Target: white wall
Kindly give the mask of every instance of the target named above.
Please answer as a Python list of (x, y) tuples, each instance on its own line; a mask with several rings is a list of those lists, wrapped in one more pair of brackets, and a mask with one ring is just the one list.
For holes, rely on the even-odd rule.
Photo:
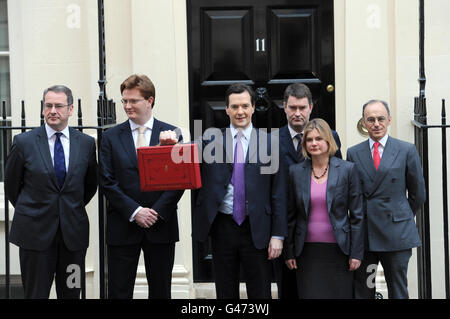
[[(360, 117), (363, 103), (373, 98), (385, 99), (390, 103), (393, 119), (390, 132), (393, 136), (412, 142), (414, 138), (412, 124), (413, 102), (419, 91), (418, 78), (418, 1), (404, 0), (335, 0), (336, 124), (343, 143), (343, 155), (348, 147), (365, 139), (356, 131), (356, 124)], [(72, 88), (75, 98), (82, 98), (84, 124), (96, 125), (96, 101), (99, 91), (97, 82), (98, 76), (97, 2), (90, 0), (8, 0), (10, 43), (12, 114), (13, 125), (19, 123), (21, 99), (26, 100), (27, 125), (39, 125), (40, 102), (44, 88), (61, 82)], [(156, 85), (156, 103), (153, 114), (159, 119), (187, 129), (189, 124), (186, 7), (186, 0), (105, 0), (107, 69), (107, 95), (116, 101), (118, 122), (127, 119), (120, 105), (119, 85), (131, 73), (142, 73), (148, 75)], [(426, 56), (427, 92), (430, 122), (440, 122), (440, 100), (450, 96), (450, 20), (446, 18), (450, 9), (450, 2), (446, 0), (426, 0)], [(179, 205), (180, 241), (177, 245), (174, 274), (174, 297), (193, 297), (190, 192), (186, 191)], [(435, 297), (443, 297), (442, 217), (440, 175), (440, 155), (435, 155), (430, 165), (432, 230), (433, 292)], [(91, 245), (88, 251), (87, 266), (95, 270), (91, 297), (98, 296), (97, 213), (95, 200), (89, 206), (91, 225)], [(410, 295), (417, 296), (416, 260), (414, 255), (410, 263)], [(440, 154), (440, 140), (433, 132), (429, 138), (435, 154)], [(19, 273), (16, 248), (12, 246), (12, 273)], [(76, 124), (76, 114), (70, 124)]]

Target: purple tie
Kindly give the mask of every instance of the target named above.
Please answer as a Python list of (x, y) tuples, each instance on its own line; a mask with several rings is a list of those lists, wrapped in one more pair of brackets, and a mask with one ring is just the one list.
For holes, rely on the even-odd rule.
[(237, 140), (234, 155), (234, 165), (232, 179), (232, 183), (234, 187), (233, 198), (233, 219), (238, 223), (236, 224), (241, 225), (245, 219), (246, 215), (245, 194), (245, 176), (244, 169), (245, 165), (244, 160), (244, 153), (242, 144), (241, 140), (242, 132), (238, 132), (237, 136)]

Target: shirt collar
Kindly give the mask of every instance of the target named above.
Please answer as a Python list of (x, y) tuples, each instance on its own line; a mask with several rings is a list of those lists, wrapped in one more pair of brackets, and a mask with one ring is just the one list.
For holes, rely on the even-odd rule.
[[(242, 131), (243, 134), (247, 141), (251, 140), (250, 139), (251, 134), (253, 127), (251, 122), (250, 125)], [(231, 124), (230, 123), (231, 136), (232, 134), (233, 138), (235, 137), (239, 130), (236, 128)]]
[[(45, 127), (48, 139), (52, 138), (54, 134), (58, 132), (58, 131), (55, 130), (46, 123), (45, 122)], [(60, 131), (65, 137), (69, 139), (69, 127), (68, 125), (61, 131)]]
[[(379, 142), (384, 149), (385, 147), (389, 136), (387, 133), (383, 138), (379, 140)], [(375, 144), (375, 141), (369, 137), (370, 149), (372, 149), (374, 144)]]
[(153, 114), (150, 119), (143, 125), (140, 125), (134, 122), (130, 119), (129, 118), (129, 122), (131, 130), (132, 131), (133, 131), (137, 129), (142, 126), (143, 126), (151, 130), (152, 130), (154, 122), (154, 119)]
[[(298, 134), (300, 133), (296, 132), (294, 129), (293, 130), (289, 124), (288, 123), (288, 128), (292, 139), (294, 139), (297, 134)], [(299, 134), (302, 134), (303, 137), (303, 131)]]

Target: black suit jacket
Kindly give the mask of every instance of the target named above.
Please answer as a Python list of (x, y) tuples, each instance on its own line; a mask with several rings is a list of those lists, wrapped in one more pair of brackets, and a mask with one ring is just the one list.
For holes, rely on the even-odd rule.
[[(282, 154), (285, 160), (288, 167), (294, 164), (300, 163), (295, 149), (293, 144), (291, 135), (287, 124), (279, 129), (280, 145), (281, 154)], [(337, 132), (332, 129), (332, 134), (335, 141), (338, 147), (335, 157), (342, 159), (341, 149), (341, 143)]]
[(89, 242), (89, 222), (85, 207), (97, 190), (97, 168), (95, 139), (69, 127), (70, 142), (69, 165), (64, 184), (60, 190), (57, 182), (51, 157), (45, 125), (29, 131), (15, 136), (10, 154), (7, 160), (5, 172), (5, 193), (15, 208), (13, 221), (11, 226), (10, 241), (22, 248), (30, 250), (43, 251), (49, 247), (60, 225), (63, 239), (65, 244), (69, 250), (74, 251), (88, 248)]
[[(144, 237), (151, 243), (169, 243), (179, 241), (179, 235), (177, 213), (177, 204), (184, 191), (165, 191), (141, 192), (137, 156), (129, 121), (126, 121), (104, 132), (99, 155), (100, 167), (100, 181), (102, 189), (107, 199), (107, 243), (111, 245), (127, 245), (140, 243)], [(139, 206), (153, 208), (160, 216), (157, 222), (148, 229), (141, 228), (134, 222), (129, 221), (132, 214)], [(151, 136), (150, 147), (159, 144), (159, 133), (164, 130), (174, 130), (175, 126), (154, 119)]]
[[(274, 157), (269, 163), (262, 160), (260, 150), (263, 142), (267, 141), (268, 151), (271, 146), (270, 135), (257, 129), (253, 129), (249, 143), (245, 167), (246, 201), (246, 213), (249, 217), (250, 226), (254, 245), (259, 249), (268, 247), (271, 236), (281, 236), (286, 237), (287, 233), (286, 208), (286, 187), (284, 163), (280, 158), (277, 150), (273, 153)], [(207, 163), (204, 155), (201, 170), (202, 186), (196, 199), (196, 206), (193, 218), (193, 238), (198, 241), (206, 241), (212, 224), (227, 191), (227, 187), (231, 180), (233, 169), (233, 140), (228, 129), (217, 130), (218, 135), (203, 143), (204, 154), (209, 153), (216, 155), (219, 160)], [(278, 169), (271, 174), (261, 174), (261, 167), (276, 166), (275, 161), (279, 161)]]
[[(364, 252), (363, 202), (359, 178), (357, 169), (354, 164), (334, 157), (331, 157), (330, 161), (327, 184), (326, 197), (328, 207), (328, 211), (336, 240), (343, 253), (354, 259), (362, 260)], [(306, 239), (310, 209), (311, 173), (311, 160), (305, 160), (304, 162), (294, 165), (289, 168), (288, 231), (288, 237), (285, 247), (285, 259), (292, 259), (300, 255)]]

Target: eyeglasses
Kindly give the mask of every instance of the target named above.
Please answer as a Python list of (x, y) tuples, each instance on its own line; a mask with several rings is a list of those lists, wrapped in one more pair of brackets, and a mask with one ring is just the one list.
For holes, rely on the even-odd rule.
[(386, 117), (382, 116), (378, 117), (368, 117), (365, 121), (372, 125), (375, 124), (375, 121), (378, 121), (378, 123), (382, 124), (386, 121)]
[(126, 100), (128, 99), (121, 99), (121, 101), (123, 104), (124, 105), (128, 104), (129, 102), (129, 104), (134, 105), (141, 101), (146, 100), (144, 99), (132, 99)]
[(70, 106), (67, 104), (68, 105), (62, 104), (58, 104), (60, 103), (56, 104), (46, 103), (44, 104), (45, 108), (52, 109), (54, 107), (58, 110), (63, 108), (64, 107)]

